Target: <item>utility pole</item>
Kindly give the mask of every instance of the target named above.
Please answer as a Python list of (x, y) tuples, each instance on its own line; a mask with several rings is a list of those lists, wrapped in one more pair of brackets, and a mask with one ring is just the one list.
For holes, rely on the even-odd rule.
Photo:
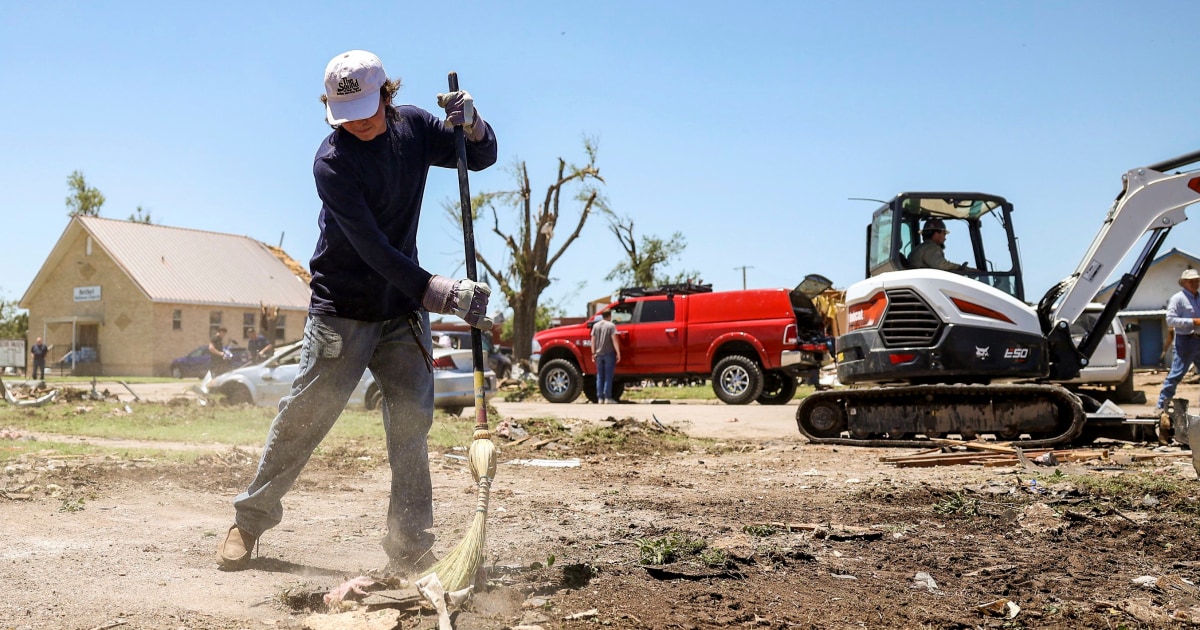
[(746, 290), (747, 286), (746, 275), (746, 270), (754, 268), (753, 266), (741, 266), (739, 267), (734, 267), (733, 270), (741, 270), (742, 272), (743, 286), (743, 290)]

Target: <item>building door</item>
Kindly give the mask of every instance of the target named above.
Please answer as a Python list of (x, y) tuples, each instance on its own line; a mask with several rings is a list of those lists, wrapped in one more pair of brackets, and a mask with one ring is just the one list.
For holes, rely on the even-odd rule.
[(1139, 366), (1144, 367), (1150, 367), (1159, 366), (1163, 352), (1163, 319), (1137, 319), (1140, 329), (1137, 334), (1139, 350)]
[(79, 347), (98, 347), (98, 325), (94, 324), (79, 324), (77, 331), (78, 336), (77, 343)]

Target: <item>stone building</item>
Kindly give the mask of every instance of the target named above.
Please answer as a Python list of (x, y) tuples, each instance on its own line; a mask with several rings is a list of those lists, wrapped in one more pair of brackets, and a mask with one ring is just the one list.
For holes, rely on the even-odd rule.
[(273, 331), (262, 331), (278, 342), (301, 338), (310, 295), (307, 271), (279, 249), (244, 236), (93, 217), (79, 216), (72, 218), (18, 304), (29, 312), (29, 343), (40, 335), (51, 348), (47, 361), (49, 375), (72, 370), (56, 366), (71, 349), (76, 347), (74, 373), (113, 376), (167, 376), (172, 360), (208, 343), (211, 335), (220, 325), (228, 329), (228, 340), (244, 346), (248, 329), (259, 325), (261, 305), (277, 306), (280, 312)]

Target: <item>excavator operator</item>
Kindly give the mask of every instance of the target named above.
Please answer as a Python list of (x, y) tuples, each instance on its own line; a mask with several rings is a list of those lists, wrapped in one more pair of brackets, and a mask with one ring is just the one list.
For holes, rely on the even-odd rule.
[(978, 271), (965, 263), (959, 264), (947, 261), (944, 254), (946, 237), (950, 233), (941, 219), (935, 218), (928, 218), (921, 231), (922, 242), (910, 254), (907, 259), (910, 268), (930, 268), (959, 273), (978, 273)]

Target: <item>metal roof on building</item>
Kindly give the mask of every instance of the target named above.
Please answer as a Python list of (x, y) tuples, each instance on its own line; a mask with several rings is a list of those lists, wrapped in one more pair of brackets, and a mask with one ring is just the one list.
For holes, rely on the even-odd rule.
[[(261, 304), (277, 305), (282, 308), (307, 308), (311, 296), (307, 280), (299, 276), (271, 249), (282, 252), (254, 239), (243, 236), (96, 217), (77, 216), (77, 221), (144, 292), (153, 302), (204, 304), (227, 304), (257, 307)], [(303, 268), (291, 260), (294, 267)]]

